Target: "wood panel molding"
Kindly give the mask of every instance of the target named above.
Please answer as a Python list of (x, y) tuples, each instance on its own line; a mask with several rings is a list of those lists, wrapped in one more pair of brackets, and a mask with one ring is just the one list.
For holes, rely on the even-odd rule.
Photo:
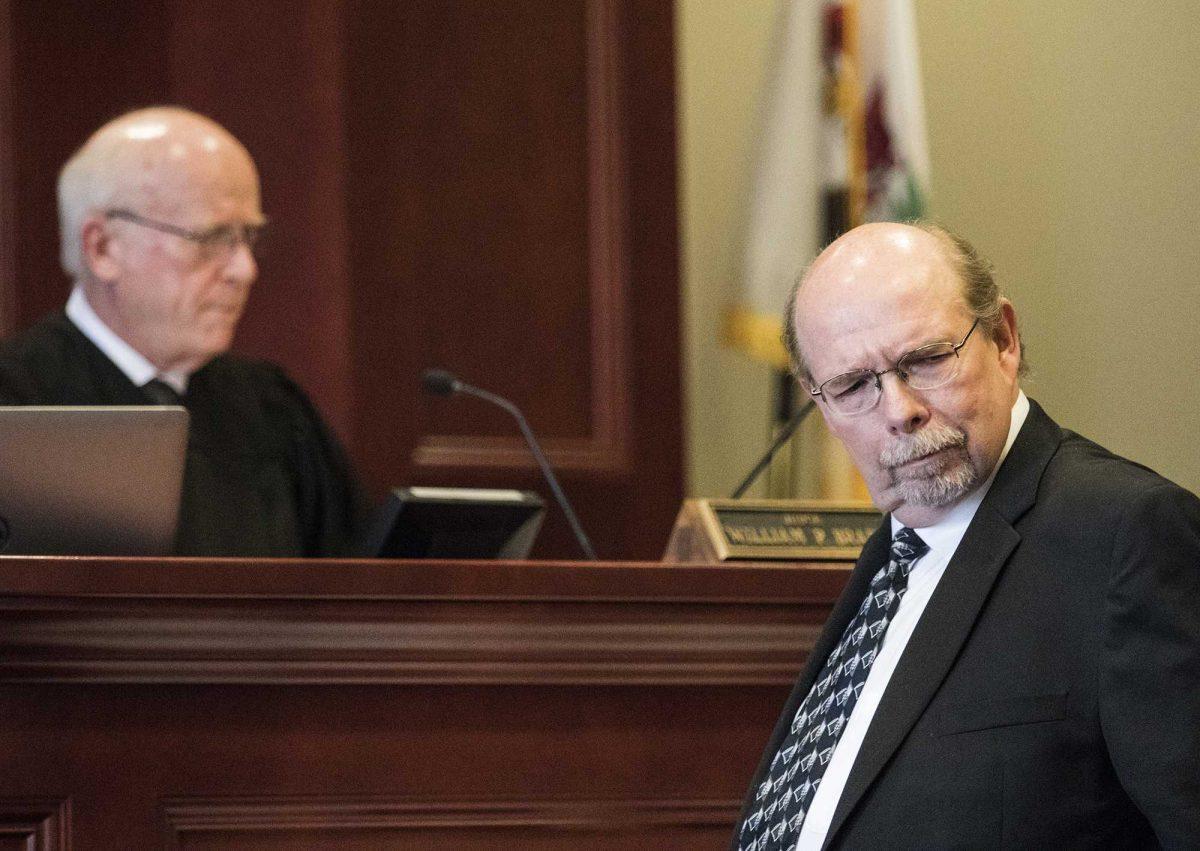
[[(261, 593), (237, 580), (240, 593), (213, 592), (241, 572), (233, 561), (220, 572), (211, 563), (201, 571), (188, 559), (128, 564), (117, 574), (119, 591), (87, 592), (89, 566), (99, 584), (107, 559), (73, 560), (70, 580), (53, 587), (44, 576), (24, 589), (10, 578), (0, 603), (0, 643), (7, 649), (0, 663), (0, 680), (15, 682), (167, 683), (308, 683), (636, 685), (786, 685), (794, 679), (846, 577), (842, 567), (804, 568), (805, 581), (797, 584), (795, 570), (611, 565), (606, 569), (499, 562), (488, 570), (491, 587), (481, 586), (476, 573), (464, 594), (467, 563), (324, 563), (316, 570), (285, 562), (268, 571)], [(689, 599), (678, 598), (687, 570), (696, 578)], [(323, 578), (320, 594), (307, 591), (318, 572)], [(154, 593), (168, 581), (176, 590), (170, 594)], [(369, 598), (357, 586), (374, 583)]]
[[(536, 469), (536, 461), (522, 438), (474, 436), (430, 435), (421, 439), (413, 454), (414, 464), (432, 467), (463, 467), (473, 469)], [(610, 434), (586, 439), (555, 438), (539, 439), (548, 458), (556, 470), (584, 471), (602, 477), (624, 475), (630, 473), (628, 447), (623, 437), (629, 422), (623, 420), (613, 431), (623, 433), (619, 439)]]
[[(21, 848), (142, 849), (401, 849), (674, 849), (718, 848), (726, 842), (750, 774), (802, 657), (848, 573), (835, 567), (668, 566), (630, 563), (412, 562), (46, 558), (0, 558), (0, 792), (0, 824)], [(441, 672), (407, 668), (424, 655)]]
[(162, 801), (163, 820), (167, 826), (169, 847), (183, 847), (187, 835), (211, 832), (228, 833), (341, 831), (360, 830), (491, 829), (499, 831), (530, 827), (593, 832), (641, 831), (682, 826), (707, 826), (726, 831), (736, 818), (742, 802), (735, 800), (624, 800), (471, 801), (453, 802), (375, 796), (173, 798)]
[[(621, 92), (623, 73), (620, 30), (621, 0), (589, 0), (585, 3), (587, 55), (587, 182), (588, 292), (590, 303), (590, 434), (585, 439), (545, 439), (544, 450), (557, 469), (585, 471), (603, 476), (628, 474), (632, 468), (629, 342), (630, 336), (628, 294), (630, 271), (628, 236), (627, 161), (628, 140), (624, 131)], [(413, 450), (412, 461), (418, 467), (534, 469), (536, 463), (520, 437), (483, 437), (471, 435), (425, 435)]]
[(66, 851), (71, 848), (70, 833), (70, 800), (26, 798), (0, 798), (0, 846), (12, 842), (20, 843), (17, 847), (33, 851)]
[(14, 328), (13, 312), (16, 268), (15, 251), (15, 198), (13, 150), (15, 145), (13, 116), (12, 43), (12, 25), (11, 0), (0, 0), (0, 337), (7, 336)]

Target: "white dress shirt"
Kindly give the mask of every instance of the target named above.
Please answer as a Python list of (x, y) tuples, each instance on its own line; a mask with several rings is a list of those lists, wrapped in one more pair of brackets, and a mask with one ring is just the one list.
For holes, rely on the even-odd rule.
[[(861, 694), (846, 724), (807, 812), (796, 847), (797, 851), (814, 851), (823, 845), (847, 780), (879, 703), (902, 654), (946, 568), (1012, 445), (1029, 411), (1029, 400), (1020, 390), (1012, 409), (1008, 434), (998, 462), (984, 484), (958, 504), (939, 523), (914, 530), (929, 547), (929, 551), (915, 562), (909, 575), (907, 590), (885, 633), (881, 647), (869, 672)], [(904, 525), (893, 516), (891, 520), (893, 536)]]
[(135, 386), (142, 387), (155, 378), (160, 379), (182, 396), (186, 393), (189, 375), (180, 371), (161, 372), (149, 361), (114, 332), (101, 320), (87, 300), (81, 288), (77, 286), (72, 290), (64, 310), (70, 321), (126, 375)]

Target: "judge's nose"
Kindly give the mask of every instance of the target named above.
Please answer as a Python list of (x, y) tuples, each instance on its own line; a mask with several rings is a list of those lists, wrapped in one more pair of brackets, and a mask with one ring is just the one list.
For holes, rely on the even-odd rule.
[(250, 246), (244, 241), (239, 241), (230, 254), (225, 266), (225, 275), (228, 280), (244, 285), (252, 283), (256, 278), (258, 269), (256, 260)]
[(920, 392), (913, 389), (893, 372), (881, 377), (882, 386), (879, 406), (891, 434), (910, 434), (925, 425), (930, 420), (930, 411)]

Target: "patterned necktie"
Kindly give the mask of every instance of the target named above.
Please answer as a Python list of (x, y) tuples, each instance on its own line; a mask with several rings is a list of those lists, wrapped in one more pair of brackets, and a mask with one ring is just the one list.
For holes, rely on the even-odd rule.
[(830, 653), (814, 685), (801, 704), (764, 780), (755, 791), (754, 809), (741, 825), (738, 851), (791, 851), (796, 845), (805, 815), (846, 723), (858, 699), (883, 640), (888, 625), (899, 607), (913, 563), (930, 549), (912, 529), (904, 527), (894, 536), (888, 564), (877, 572), (856, 615), (847, 626), (836, 648)]

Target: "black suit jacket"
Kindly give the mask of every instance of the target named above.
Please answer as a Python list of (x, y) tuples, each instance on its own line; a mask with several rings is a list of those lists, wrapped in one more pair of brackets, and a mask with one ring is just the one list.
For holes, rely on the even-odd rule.
[[(931, 598), (882, 697), (835, 812), (825, 848), (982, 849), (1200, 848), (1200, 501), (1186, 490), (1058, 426), (1035, 404)], [(887, 559), (891, 520), (887, 518), (866, 546), (781, 716), (753, 781), (745, 815), (795, 711), (860, 603), (871, 577)]]

